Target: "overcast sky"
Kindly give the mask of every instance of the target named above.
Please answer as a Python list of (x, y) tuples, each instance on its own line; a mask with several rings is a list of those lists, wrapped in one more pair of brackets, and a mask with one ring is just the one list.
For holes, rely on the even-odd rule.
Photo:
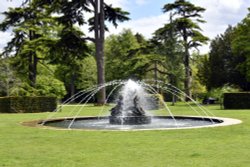
[[(155, 30), (163, 26), (163, 24), (168, 22), (168, 16), (162, 13), (162, 7), (167, 3), (171, 3), (175, 0), (104, 0), (106, 3), (111, 4), (115, 7), (120, 7), (124, 10), (129, 11), (131, 20), (120, 24), (117, 28), (109, 27), (110, 32), (106, 34), (106, 36), (112, 33), (118, 34), (124, 28), (130, 28), (134, 33), (138, 32), (142, 34), (147, 38), (150, 38)], [(206, 10), (203, 14), (203, 19), (206, 20), (206, 23), (200, 25), (203, 31), (203, 34), (207, 36), (212, 40), (217, 34), (222, 34), (229, 25), (235, 25), (241, 21), (248, 14), (247, 8), (250, 7), (250, 0), (190, 0), (190, 2), (196, 5), (206, 8)], [(1, 0), (0, 8), (0, 12), (6, 11), (9, 7), (13, 7), (21, 5), (22, 0)], [(0, 32), (0, 49), (2, 49), (10, 39), (11, 33), (10, 31), (6, 32)], [(208, 52), (208, 45), (200, 48), (202, 54)], [(0, 16), (0, 20), (1, 22), (4, 16)]]

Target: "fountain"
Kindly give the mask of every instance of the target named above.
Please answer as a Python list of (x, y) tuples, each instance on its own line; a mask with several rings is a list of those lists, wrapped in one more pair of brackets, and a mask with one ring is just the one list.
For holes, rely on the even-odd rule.
[[(23, 123), (26, 125), (30, 125), (49, 128), (74, 129), (101, 130), (153, 130), (158, 129), (162, 130), (169, 129), (181, 129), (194, 128), (209, 127), (222, 126), (240, 123), (242, 121), (229, 118), (220, 118), (216, 117), (202, 106), (191, 98), (189, 99), (198, 106), (194, 107), (188, 103), (187, 104), (197, 116), (178, 116), (174, 115), (164, 101), (161, 101), (163, 108), (161, 109), (166, 111), (166, 115), (156, 116), (147, 110), (151, 107), (153, 101), (147, 98), (149, 94), (154, 94), (158, 93), (154, 88), (156, 85), (140, 81), (137, 82), (130, 80), (127, 81), (113, 81), (101, 86), (81, 92), (66, 101), (65, 104), (83, 95), (84, 95), (82, 101), (84, 103), (80, 109), (76, 110), (72, 109), (69, 113), (75, 115), (61, 118), (56, 118), (55, 115), (59, 113), (60, 109), (65, 105), (61, 106), (46, 119)], [(102, 116), (97, 116), (95, 117), (91, 116), (85, 117), (79, 116), (80, 113), (88, 103), (88, 102), (101, 88), (110, 86), (114, 87), (113, 88), (108, 95), (106, 101), (106, 103), (114, 92), (119, 89), (115, 105), (107, 111), (110, 115)], [(161, 81), (157, 81), (157, 86), (161, 88), (164, 91), (171, 93), (179, 98), (186, 97), (185, 93), (170, 84), (165, 84)], [(104, 106), (99, 113), (105, 113)]]
[(147, 124), (151, 123), (151, 116), (146, 115), (146, 111), (142, 108), (141, 103), (142, 103), (139, 96), (145, 94), (143, 90), (141, 95), (141, 92), (140, 94), (141, 88), (141, 87), (131, 80), (129, 80), (125, 85), (123, 89), (120, 93), (118, 100), (117, 105), (111, 109), (111, 114), (109, 117), (109, 123), (111, 124), (124, 125), (130, 125)]
[(129, 107), (124, 109), (123, 98), (121, 95), (119, 98), (119, 100), (116, 106), (115, 107), (111, 109), (111, 116), (109, 116), (109, 122), (110, 124), (127, 125), (134, 125), (143, 124), (147, 124), (151, 123), (151, 116), (148, 116), (146, 115), (144, 110), (140, 105), (139, 99), (137, 95), (130, 100), (133, 100), (133, 105), (129, 106)]

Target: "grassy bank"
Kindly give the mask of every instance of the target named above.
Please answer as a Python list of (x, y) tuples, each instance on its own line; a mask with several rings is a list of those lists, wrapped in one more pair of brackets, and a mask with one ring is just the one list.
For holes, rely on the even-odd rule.
[[(139, 167), (204, 167), (217, 167), (221, 166), (234, 167), (248, 167), (250, 163), (249, 155), (250, 151), (250, 110), (221, 110), (219, 106), (208, 106), (207, 108), (217, 116), (236, 118), (242, 120), (242, 124), (224, 127), (209, 128), (182, 130), (156, 131), (150, 131), (124, 132), (114, 131), (110, 132), (106, 131), (85, 131), (63, 130), (56, 130), (42, 129), (22, 126), (20, 122), (45, 118), (52, 113), (22, 114), (0, 114), (0, 166), (3, 167), (63, 167), (77, 167), (81, 166), (88, 167)], [(183, 104), (179, 104), (170, 107), (174, 114), (181, 114), (185, 115), (192, 114), (192, 111)], [(84, 108), (84, 112), (80, 112), (80, 115), (97, 115), (100, 111), (100, 107), (89, 106)], [(74, 106), (69, 106), (64, 108), (54, 116), (74, 115), (79, 110), (72, 111)], [(161, 114), (165, 111), (158, 111), (157, 114)], [(110, 107), (106, 107), (104, 111)], [(78, 109), (82, 106), (77, 106)]]

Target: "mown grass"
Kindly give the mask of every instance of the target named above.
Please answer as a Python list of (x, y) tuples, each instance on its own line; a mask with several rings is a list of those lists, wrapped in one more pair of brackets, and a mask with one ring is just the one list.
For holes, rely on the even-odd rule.
[[(53, 130), (30, 127), (26, 127), (20, 124), (20, 122), (46, 118), (52, 113), (24, 114), (0, 114), (0, 167), (8, 167), (79, 167), (151, 167), (225, 167), (249, 167), (250, 161), (249, 157), (250, 153), (250, 110), (221, 110), (219, 105), (207, 106), (207, 108), (217, 116), (236, 118), (242, 120), (242, 124), (224, 127), (209, 128), (180, 130), (158, 131), (87, 131), (61, 130)], [(194, 114), (185, 104), (181, 103), (174, 106), (170, 106), (171, 111), (175, 114), (182, 115)], [(97, 115), (100, 111), (100, 107), (87, 106), (78, 115)], [(63, 108), (61, 112), (56, 113), (55, 117), (64, 116), (69, 115), (73, 108), (71, 105)], [(158, 114), (164, 113), (164, 111), (154, 111)], [(107, 111), (110, 106), (104, 108), (103, 112)], [(78, 111), (75, 111), (71, 113), (73, 115)]]

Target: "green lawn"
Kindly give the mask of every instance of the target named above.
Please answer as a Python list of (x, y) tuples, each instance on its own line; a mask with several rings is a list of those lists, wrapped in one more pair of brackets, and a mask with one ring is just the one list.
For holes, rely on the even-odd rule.
[[(250, 167), (250, 110), (221, 110), (219, 106), (208, 106), (209, 110), (213, 112), (216, 116), (235, 118), (242, 120), (242, 124), (224, 127), (180, 130), (156, 131), (88, 131), (58, 130), (42, 129), (22, 126), (20, 122), (45, 118), (52, 113), (24, 114), (0, 114), (0, 166), (3, 167), (96, 167), (196, 167)], [(171, 108), (174, 114), (181, 114), (185, 115), (193, 113), (183, 104), (178, 104)], [(84, 107), (85, 111), (80, 113), (80, 115), (94, 115), (99, 114), (100, 107), (91, 107)], [(68, 113), (73, 109), (72, 105), (64, 108), (54, 116), (70, 115)], [(74, 115), (78, 111), (74, 111), (70, 114)], [(159, 115), (162, 111), (157, 112)]]

